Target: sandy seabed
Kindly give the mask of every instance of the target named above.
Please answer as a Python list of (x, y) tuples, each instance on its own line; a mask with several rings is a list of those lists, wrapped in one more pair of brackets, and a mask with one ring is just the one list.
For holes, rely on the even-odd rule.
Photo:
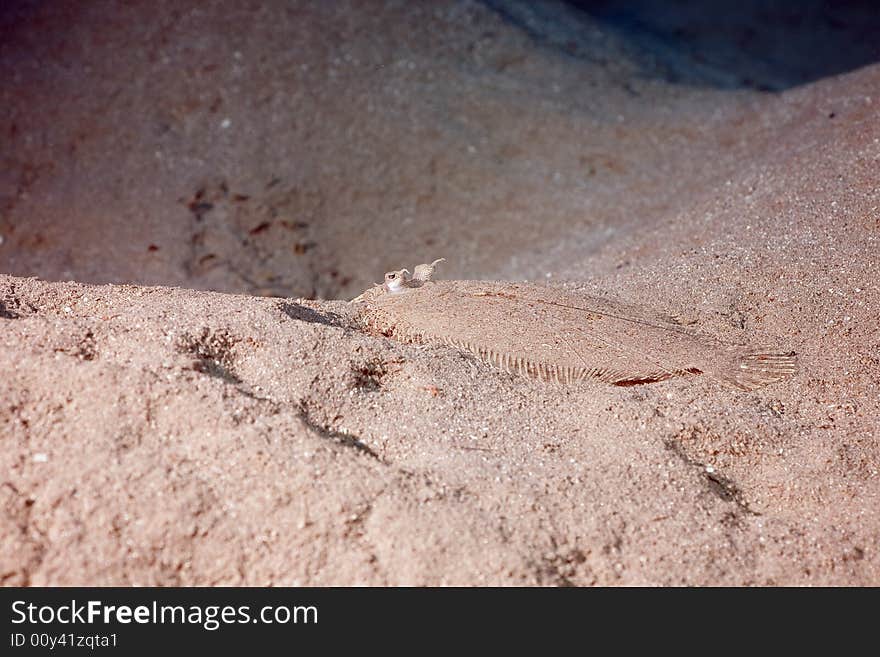
[[(28, 5), (0, 26), (0, 272), (0, 580), (6, 585), (443, 585), (879, 585), (880, 570), (880, 64), (776, 94), (675, 85), (643, 74), (613, 37), (585, 23), (584, 42), (602, 57), (560, 53), (476, 2), (249, 5), (230, 1)], [(599, 384), (549, 385), (498, 372), (450, 348), (405, 345), (358, 330), (344, 301), (392, 270), (446, 256), (442, 277), (542, 281), (670, 314), (722, 338), (740, 335), (797, 351), (801, 369), (794, 379), (751, 392), (733, 391), (701, 376), (623, 388)]]

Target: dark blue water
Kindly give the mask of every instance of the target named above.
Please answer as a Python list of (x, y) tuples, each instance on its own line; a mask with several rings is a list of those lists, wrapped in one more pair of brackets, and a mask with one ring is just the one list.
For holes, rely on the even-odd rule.
[(602, 56), (579, 43), (579, 34), (585, 33), (578, 23), (597, 25), (626, 46), (627, 56), (636, 61), (646, 77), (658, 77), (680, 84), (726, 88), (753, 88), (778, 91), (849, 71), (880, 61), (880, 5), (879, 1), (829, 0), (575, 0), (552, 2), (527, 2), (523, 0), (486, 0), (487, 5), (547, 44), (591, 59)]

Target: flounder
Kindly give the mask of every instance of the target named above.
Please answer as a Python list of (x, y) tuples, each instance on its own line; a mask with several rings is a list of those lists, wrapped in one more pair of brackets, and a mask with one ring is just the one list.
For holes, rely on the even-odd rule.
[(441, 260), (414, 268), (418, 275), (410, 276), (406, 269), (386, 274), (384, 283), (369, 289), (351, 302), (360, 304), (360, 316), (366, 328), (403, 342), (452, 346), (504, 371), (542, 380), (568, 384), (591, 379), (620, 386), (656, 382), (679, 376), (705, 374), (729, 386), (748, 391), (792, 377), (798, 369), (795, 353), (730, 345), (694, 329), (657, 318), (651, 314), (604, 299), (537, 284), (463, 280), (431, 281), (434, 268)]

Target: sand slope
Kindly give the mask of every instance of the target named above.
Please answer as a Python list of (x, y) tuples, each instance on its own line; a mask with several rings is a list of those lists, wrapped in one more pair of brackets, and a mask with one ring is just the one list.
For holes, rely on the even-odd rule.
[(219, 584), (661, 583), (665, 584), (876, 583), (878, 514), (877, 364), (859, 342), (872, 331), (853, 299), (852, 333), (820, 336), (791, 331), (804, 360), (804, 371), (794, 381), (751, 393), (733, 393), (709, 381), (687, 379), (625, 389), (596, 384), (560, 388), (498, 373), (450, 349), (406, 346), (352, 330), (347, 303), (255, 298), (171, 289), (49, 283), (3, 276), (2, 419), (4, 581), (9, 584)]

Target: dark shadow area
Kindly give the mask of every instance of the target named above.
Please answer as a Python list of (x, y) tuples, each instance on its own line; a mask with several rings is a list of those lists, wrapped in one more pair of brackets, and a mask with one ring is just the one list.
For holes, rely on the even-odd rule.
[(0, 35), (4, 29), (13, 29), (16, 23), (32, 16), (45, 2), (45, 0), (4, 0), (0, 5)]
[(342, 433), (318, 424), (311, 416), (306, 403), (302, 401), (299, 416), (304, 425), (322, 437), (337, 443), (345, 447), (353, 449), (365, 455), (380, 461), (383, 461), (374, 450), (356, 437), (351, 435)]
[(212, 330), (206, 327), (197, 335), (186, 332), (180, 335), (175, 346), (179, 353), (191, 355), (194, 359), (192, 365), (193, 369), (200, 372), (232, 384), (240, 384), (243, 380), (234, 372), (234, 365), (233, 346), (241, 340), (234, 336), (226, 329)]
[(335, 313), (329, 312), (322, 313), (302, 305), (293, 302), (283, 301), (277, 304), (279, 310), (292, 319), (312, 323), (317, 323), (338, 328), (347, 329), (352, 329), (351, 325), (340, 315)]
[[(848, 0), (718, 0), (710, 2), (694, 0), (571, 0), (556, 2), (529, 3), (518, 0), (487, 0), (487, 4), (536, 38), (561, 48), (572, 55), (592, 57), (581, 49), (579, 42), (591, 23), (620, 41), (645, 77), (658, 77), (674, 83), (730, 89), (743, 88), (778, 91), (853, 70), (880, 60), (880, 6), (876, 2)], [(585, 21), (578, 27), (578, 15)]]
[(664, 441), (665, 447), (688, 465), (698, 468), (705, 481), (707, 490), (726, 502), (735, 504), (746, 514), (754, 516), (762, 515), (750, 507), (740, 487), (731, 479), (720, 474), (713, 468), (709, 468), (703, 463), (692, 458), (686, 451), (679, 440), (668, 439)]
[(7, 309), (6, 304), (2, 301), (0, 301), (0, 318), (5, 319), (16, 319), (20, 316), (15, 312), (11, 310)]

